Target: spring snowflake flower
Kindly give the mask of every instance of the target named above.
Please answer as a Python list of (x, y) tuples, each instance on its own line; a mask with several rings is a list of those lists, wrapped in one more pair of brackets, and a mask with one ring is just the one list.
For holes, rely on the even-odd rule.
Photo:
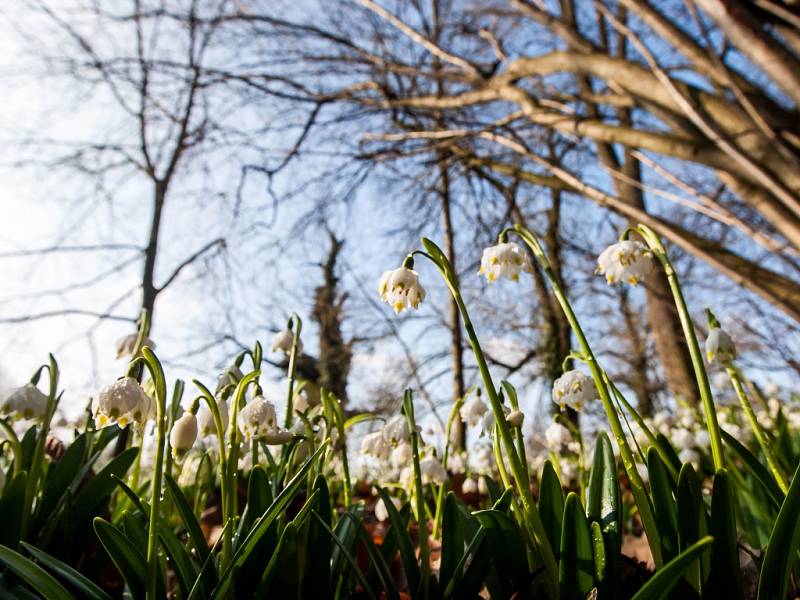
[(413, 459), (413, 450), (411, 444), (407, 442), (400, 442), (391, 452), (389, 460), (394, 467), (401, 467), (408, 464)]
[[(217, 430), (213, 415), (208, 406), (204, 404), (198, 411), (198, 426), (201, 437), (208, 437), (217, 434)], [(217, 398), (217, 406), (219, 411), (223, 429), (223, 434), (227, 430), (229, 418), (228, 404), (223, 400)]]
[(687, 449), (694, 448), (696, 444), (695, 435), (687, 429), (680, 428), (673, 431), (671, 438), (672, 443), (679, 449)]
[(462, 484), (461, 490), (462, 494), (466, 495), (470, 494), (474, 494), (478, 493), (478, 483), (475, 479), (467, 478)]
[[(373, 510), (377, 520), (382, 522), (387, 520), (389, 517), (388, 509), (386, 507), (382, 497), (376, 503)], [(398, 498), (390, 497), (391, 501), (395, 508), (399, 509), (401, 504)]]
[(441, 485), (447, 480), (447, 472), (438, 459), (433, 456), (427, 456), (420, 461), (420, 468), (423, 484), (427, 484), (432, 482)]
[(567, 444), (572, 440), (572, 436), (568, 428), (557, 422), (554, 422), (549, 425), (544, 434), (547, 446), (551, 449), (556, 450)]
[(736, 357), (736, 351), (734, 343), (730, 336), (721, 328), (715, 327), (710, 330), (705, 343), (706, 356), (709, 363), (718, 362), (723, 365), (728, 366)]
[(370, 456), (380, 459), (385, 459), (389, 456), (390, 448), (385, 439), (382, 431), (367, 433), (362, 440), (361, 447), (361, 453)]
[[(275, 353), (279, 351), (282, 352), (288, 356), (291, 352), (294, 336), (294, 332), (290, 329), (287, 328), (277, 333), (273, 338), (271, 348), (271, 352)], [(297, 348), (297, 356), (301, 355), (303, 348), (302, 342), (298, 337)]]
[(189, 411), (185, 411), (181, 417), (174, 422), (170, 435), (170, 444), (174, 458), (180, 461), (192, 447), (197, 439), (198, 431), (198, 424), (196, 415)]
[(554, 402), (560, 406), (563, 411), (567, 406), (577, 411), (579, 411), (589, 402), (596, 398), (596, 390), (592, 379), (580, 371), (574, 370), (566, 372), (554, 382), (552, 395)]
[(408, 422), (405, 416), (401, 415), (395, 415), (384, 424), (382, 428), (382, 433), (385, 441), (390, 445), (395, 446), (408, 440), (410, 436)]
[(239, 427), (246, 439), (259, 438), (266, 434), (274, 431), (277, 427), (277, 422), (276, 413), (274, 405), (262, 396), (256, 396), (253, 400), (240, 409), (238, 416), (238, 421)]
[(462, 420), (472, 427), (478, 425), (481, 421), (485, 413), (488, 411), (488, 407), (481, 397), (475, 394), (465, 401), (460, 408), (459, 412)]
[(597, 273), (605, 275), (608, 284), (612, 285), (620, 281), (624, 281), (634, 285), (649, 275), (654, 268), (652, 253), (645, 245), (638, 241), (624, 240), (610, 246), (599, 255)]
[(48, 396), (40, 391), (34, 384), (30, 382), (22, 386), (9, 391), (0, 400), (0, 414), (7, 415), (11, 415), (15, 418), (20, 419), (33, 419), (41, 421), (44, 417), (47, 408)]
[(119, 427), (124, 428), (131, 423), (141, 428), (151, 413), (153, 402), (134, 378), (124, 377), (102, 389), (93, 400), (92, 410), (96, 425), (101, 428), (116, 423)]
[[(119, 358), (132, 355), (138, 338), (138, 333), (134, 333), (119, 338), (116, 342), (116, 357)], [(143, 346), (147, 346), (151, 349), (156, 349), (156, 344), (150, 338), (144, 337), (142, 344)]]
[(392, 271), (384, 272), (379, 283), (379, 291), (381, 300), (391, 305), (397, 314), (408, 308), (417, 309), (420, 303), (425, 299), (426, 293), (424, 289), (420, 284), (417, 272), (406, 267), (401, 267)]
[(466, 452), (453, 452), (448, 458), (447, 468), (451, 473), (458, 474), (466, 473), (467, 459)]
[(528, 255), (516, 244), (512, 242), (505, 242), (484, 249), (481, 260), (481, 265), (479, 271), (490, 282), (504, 277), (516, 282), (519, 278), (520, 271), (532, 273), (532, 267)]
[[(485, 435), (493, 436), (495, 427), (495, 416), (492, 410), (487, 410), (484, 414), (481, 420), (482, 430), (480, 436), (482, 437)], [(506, 405), (501, 405), (506, 419), (510, 414), (510, 408)]]
[(488, 495), (488, 485), (487, 480), (485, 476), (480, 476), (478, 479), (478, 493), (484, 496)]
[(508, 424), (512, 427), (517, 428), (521, 427), (524, 420), (524, 415), (520, 410), (516, 410), (511, 412), (506, 416), (506, 420)]

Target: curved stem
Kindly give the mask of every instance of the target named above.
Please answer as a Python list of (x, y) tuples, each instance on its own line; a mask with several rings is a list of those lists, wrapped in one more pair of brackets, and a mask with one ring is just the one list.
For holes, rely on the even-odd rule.
[[(464, 400), (463, 397), (457, 399), (453, 404), (446, 424), (445, 433), (445, 441), (442, 465), (446, 470), (449, 456), (450, 444), (452, 428), (453, 423), (458, 415)], [(436, 507), (434, 519), (432, 535), (433, 539), (437, 538), (439, 526), (443, 508), (444, 492), (447, 485), (447, 480), (438, 487), (436, 495)]]
[(419, 531), (420, 559), (422, 572), (421, 593), (421, 598), (427, 598), (428, 594), (430, 571), (430, 562), (426, 512), (424, 497), (425, 492), (422, 481), (419, 457), (419, 436), (416, 425), (411, 390), (405, 390), (403, 405), (409, 428), (412, 448), (417, 519)]
[(0, 427), (5, 433), (6, 440), (12, 448), (12, 452), (14, 456), (14, 463), (13, 476), (16, 477), (22, 469), (23, 454), (21, 444), (17, 436), (12, 427), (8, 424), (6, 420), (0, 420)]
[(604, 380), (602, 371), (595, 357), (573, 310), (540, 244), (530, 231), (517, 225), (511, 231), (517, 234), (533, 252), (552, 288), (555, 296), (576, 337), (585, 361), (589, 367), (620, 452), (624, 467), (646, 531), (656, 567), (660, 567), (663, 562), (659, 535), (657, 530), (652, 507), (636, 465), (634, 456), (628, 444), (624, 431)]

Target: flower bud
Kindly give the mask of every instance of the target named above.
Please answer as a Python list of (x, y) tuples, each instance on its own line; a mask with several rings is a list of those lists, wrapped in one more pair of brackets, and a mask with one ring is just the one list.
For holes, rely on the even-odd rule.
[(198, 426), (197, 417), (189, 411), (186, 411), (173, 425), (170, 435), (170, 444), (173, 455), (177, 460), (181, 460), (194, 444), (198, 434)]
[[(294, 336), (294, 332), (287, 328), (277, 333), (273, 338), (271, 348), (271, 352), (274, 353), (280, 351), (288, 356), (291, 352)], [(303, 346), (301, 341), (298, 337), (297, 348), (297, 354), (298, 356), (302, 354)]]
[(516, 410), (511, 412), (506, 416), (506, 420), (508, 424), (512, 427), (518, 428), (521, 427), (524, 420), (524, 415), (520, 410)]
[(294, 437), (292, 432), (284, 429), (280, 429), (264, 434), (261, 440), (268, 445), (283, 445), (291, 441)]
[(506, 242), (485, 248), (482, 255), (479, 273), (485, 276), (489, 283), (504, 277), (516, 282), (519, 278), (520, 271), (532, 273), (532, 266), (528, 256), (516, 243)]
[[(199, 432), (200, 436), (204, 438), (217, 434), (217, 430), (212, 413), (209, 407), (204, 404), (200, 409), (197, 416)], [(222, 434), (223, 436), (228, 426), (229, 417), (228, 404), (224, 400), (218, 399), (217, 406), (222, 423), (223, 430)]]
[[(138, 339), (138, 333), (133, 333), (119, 338), (116, 342), (116, 357), (119, 358), (132, 355)], [(145, 337), (142, 342), (142, 346), (147, 346), (151, 349), (155, 349), (156, 345), (150, 338)]]
[(392, 271), (385, 271), (379, 282), (379, 292), (382, 301), (390, 304), (397, 314), (408, 308), (417, 309), (420, 303), (424, 300), (426, 293), (424, 289), (420, 284), (417, 272), (404, 266)]

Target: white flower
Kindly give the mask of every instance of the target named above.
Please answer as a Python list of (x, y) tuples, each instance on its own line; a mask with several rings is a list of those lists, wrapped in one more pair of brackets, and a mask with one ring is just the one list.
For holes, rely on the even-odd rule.
[(228, 386), (236, 386), (243, 376), (241, 369), (237, 365), (232, 365), (219, 375), (217, 385), (216, 392), (218, 393)]
[(488, 486), (486, 477), (482, 476), (478, 478), (478, 492), (484, 496), (488, 494)]
[(410, 436), (408, 422), (406, 417), (402, 415), (395, 415), (384, 424), (382, 428), (382, 433), (385, 441), (393, 446), (408, 440)]
[(691, 463), (697, 468), (699, 467), (700, 459), (700, 454), (694, 449), (687, 448), (680, 451), (678, 457), (681, 463)]
[[(482, 428), (480, 436), (482, 437), (487, 434), (493, 436), (495, 428), (495, 422), (496, 424), (494, 413), (492, 410), (487, 410), (484, 414), (481, 422)], [(506, 405), (502, 405), (503, 412), (506, 417), (511, 413), (510, 408)]]
[(423, 484), (427, 484), (432, 482), (440, 485), (444, 483), (448, 477), (447, 472), (439, 461), (433, 456), (427, 456), (420, 461), (420, 468)]
[(580, 371), (574, 370), (566, 372), (554, 382), (552, 395), (555, 403), (559, 405), (562, 410), (568, 406), (576, 411), (580, 411), (586, 403), (590, 402), (596, 398), (596, 390), (592, 379)]
[(689, 449), (695, 447), (695, 437), (693, 433), (687, 429), (680, 428), (673, 431), (671, 438), (672, 442), (678, 449)]
[(185, 411), (181, 417), (174, 422), (170, 435), (170, 444), (174, 457), (180, 461), (183, 457), (194, 444), (196, 440), (198, 432), (198, 428), (197, 417), (189, 411)]
[(545, 431), (545, 438), (548, 449), (557, 450), (568, 443), (573, 439), (568, 428), (557, 422), (553, 422)]
[[(294, 332), (287, 328), (277, 333), (273, 338), (271, 348), (271, 352), (274, 353), (280, 351), (288, 356), (291, 352), (294, 336)], [(297, 356), (301, 355), (303, 348), (302, 342), (298, 337), (297, 348)]]
[(495, 459), (493, 450), (490, 444), (486, 443), (480, 443), (475, 445), (470, 454), (469, 459), (471, 470), (477, 473), (484, 474), (490, 474), (494, 471)]
[[(132, 355), (138, 338), (138, 333), (134, 333), (119, 338), (116, 342), (116, 357), (119, 358)], [(147, 346), (151, 349), (155, 350), (156, 344), (149, 338), (145, 337), (142, 342), (142, 346)]]
[[(389, 514), (382, 497), (376, 503), (374, 507), (374, 512), (377, 519), (382, 522), (389, 518)], [(400, 507), (400, 501), (398, 498), (390, 497), (391, 501), (398, 510)]]
[(639, 241), (625, 240), (612, 245), (602, 252), (598, 258), (597, 273), (605, 275), (608, 284), (614, 284), (620, 280), (635, 285), (652, 272), (654, 266), (651, 251)]
[(464, 473), (466, 471), (467, 457), (466, 452), (455, 452), (450, 455), (449, 454), (447, 467), (450, 472), (456, 474)]
[(407, 442), (401, 442), (391, 451), (390, 458), (391, 464), (396, 467), (401, 467), (406, 465), (413, 459), (413, 450), (411, 445)]
[[(206, 437), (217, 434), (217, 429), (211, 411), (205, 403), (200, 409), (197, 416), (199, 430), (201, 437)], [(218, 399), (217, 406), (220, 416), (222, 424), (223, 432), (227, 430), (229, 418), (228, 404), (224, 400)]]
[(142, 427), (151, 412), (151, 400), (134, 378), (124, 377), (107, 386), (100, 391), (94, 399), (92, 407), (96, 425), (101, 428), (114, 423), (124, 429), (130, 422)]
[(699, 448), (708, 448), (710, 444), (710, 438), (708, 433), (705, 429), (701, 429), (695, 433), (695, 446)]
[(382, 301), (391, 304), (397, 314), (408, 308), (417, 309), (419, 305), (424, 299), (426, 295), (424, 288), (420, 285), (418, 274), (414, 270), (404, 267), (390, 271), (385, 271), (379, 282), (379, 292)]
[(367, 433), (362, 440), (361, 447), (361, 453), (370, 456), (380, 459), (385, 459), (389, 456), (390, 449), (383, 435), (382, 431)]
[(276, 413), (274, 405), (262, 396), (256, 396), (253, 400), (240, 409), (238, 416), (238, 421), (239, 427), (246, 439), (258, 438), (275, 430), (277, 426)]
[(463, 495), (472, 494), (477, 494), (479, 486), (477, 480), (470, 478), (466, 478), (462, 484), (461, 491)]
[(472, 427), (481, 422), (482, 418), (487, 411), (488, 407), (481, 397), (475, 394), (465, 401), (460, 408), (460, 415), (462, 420)]
[(48, 396), (40, 391), (34, 384), (30, 382), (22, 386), (8, 391), (0, 400), (0, 414), (11, 415), (18, 419), (28, 419), (43, 420), (47, 408), (48, 400)]
[(506, 420), (508, 424), (512, 427), (518, 428), (521, 427), (524, 420), (524, 415), (520, 410), (516, 410), (511, 412), (506, 416)]
[(706, 356), (709, 363), (718, 362), (723, 365), (727, 365), (736, 358), (736, 350), (732, 339), (725, 331), (717, 327), (715, 327), (710, 330), (705, 343)]
[(532, 267), (528, 255), (516, 244), (512, 241), (485, 248), (482, 255), (479, 273), (485, 276), (489, 282), (504, 277), (518, 282), (520, 271), (532, 273)]

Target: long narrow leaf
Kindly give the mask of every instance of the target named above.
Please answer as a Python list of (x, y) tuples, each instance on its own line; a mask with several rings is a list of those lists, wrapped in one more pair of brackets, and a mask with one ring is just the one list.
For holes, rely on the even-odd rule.
[(71, 594), (51, 575), (38, 565), (29, 559), (5, 546), (0, 546), (0, 561), (9, 569), (33, 588), (46, 600), (75, 600)]
[[(713, 542), (713, 537), (707, 536), (696, 543), (680, 554), (656, 571), (655, 575), (633, 596), (632, 600), (661, 600), (668, 597), (674, 586), (681, 581), (684, 572)], [(721, 595), (714, 597), (725, 598)]]

